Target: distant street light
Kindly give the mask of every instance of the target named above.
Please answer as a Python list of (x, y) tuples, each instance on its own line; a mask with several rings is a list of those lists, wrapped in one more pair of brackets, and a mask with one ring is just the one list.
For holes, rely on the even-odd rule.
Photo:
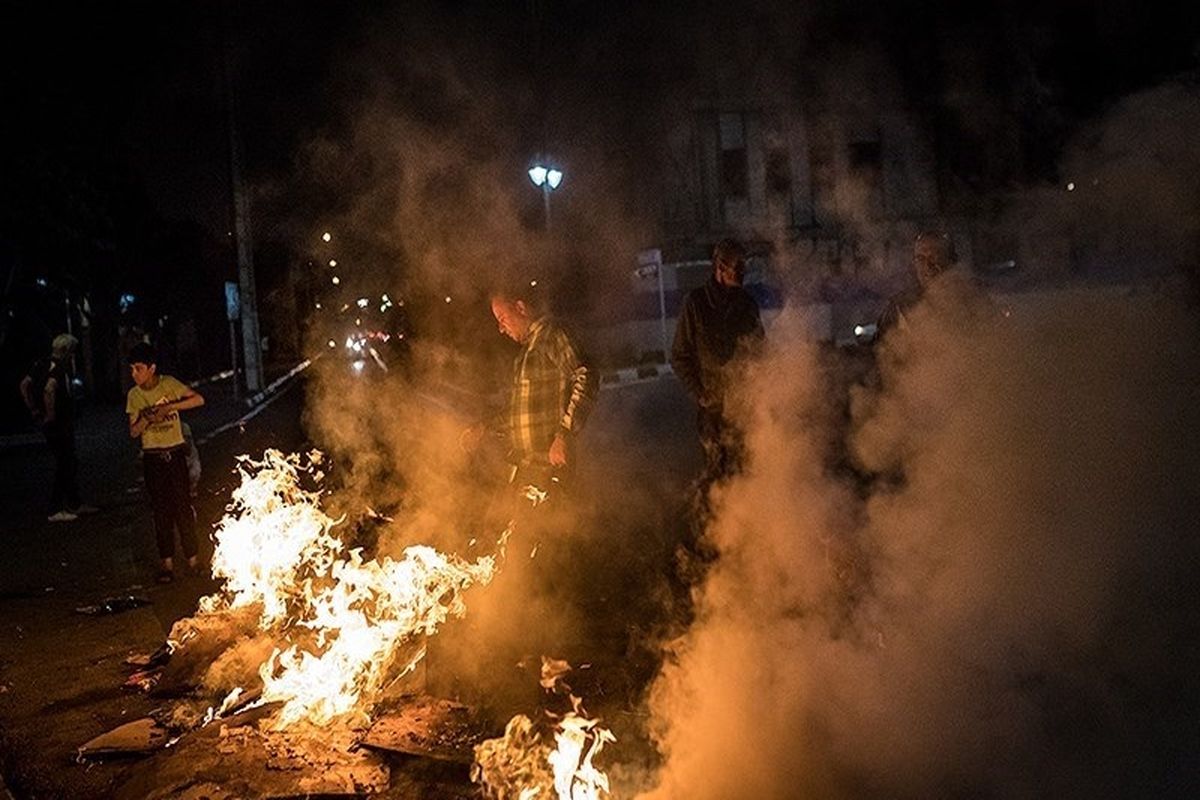
[(331, 241), (331, 233), (327, 232), (324, 232), (321, 237), (323, 241), (327, 243)]
[(532, 183), (542, 191), (544, 203), (544, 209), (545, 229), (550, 230), (550, 192), (557, 189), (561, 183), (564, 176), (563, 172), (555, 167), (537, 163), (527, 171)]

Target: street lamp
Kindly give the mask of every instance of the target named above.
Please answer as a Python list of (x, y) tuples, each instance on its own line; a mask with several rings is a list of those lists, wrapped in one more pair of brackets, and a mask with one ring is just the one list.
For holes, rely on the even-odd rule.
[(548, 231), (550, 225), (550, 192), (557, 189), (563, 178), (563, 173), (559, 168), (538, 163), (528, 170), (528, 174), (534, 185), (543, 192), (545, 227)]

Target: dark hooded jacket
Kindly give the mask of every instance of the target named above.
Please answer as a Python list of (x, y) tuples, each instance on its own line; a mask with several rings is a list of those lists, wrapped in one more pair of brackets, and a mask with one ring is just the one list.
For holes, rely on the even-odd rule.
[(728, 365), (742, 349), (758, 346), (765, 336), (757, 303), (742, 287), (724, 287), (711, 276), (704, 286), (695, 289), (686, 296), (680, 314), (672, 349), (671, 362), (675, 374), (703, 408), (718, 409), (722, 406), (729, 387)]

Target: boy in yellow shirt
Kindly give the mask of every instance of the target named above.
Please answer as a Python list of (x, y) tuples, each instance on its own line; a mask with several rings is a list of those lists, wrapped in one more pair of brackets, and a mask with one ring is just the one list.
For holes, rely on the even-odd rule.
[(159, 582), (168, 583), (173, 580), (174, 531), (178, 529), (181, 547), (190, 567), (196, 567), (198, 550), (195, 532), (195, 516), (190, 497), (186, 447), (178, 412), (204, 405), (204, 399), (198, 392), (169, 375), (157, 375), (155, 350), (143, 341), (131, 349), (128, 360), (135, 385), (128, 393), (126, 407), (131, 437), (141, 439), (146, 489), (152, 505), (157, 543), (162, 566), (158, 576)]

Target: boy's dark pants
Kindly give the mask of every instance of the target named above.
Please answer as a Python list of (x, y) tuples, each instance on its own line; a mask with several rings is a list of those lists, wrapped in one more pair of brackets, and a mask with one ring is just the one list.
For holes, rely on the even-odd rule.
[(198, 550), (195, 532), (195, 518), (190, 496), (185, 446), (163, 450), (146, 450), (143, 454), (145, 481), (153, 512), (155, 530), (160, 558), (164, 559), (172, 557), (174, 550), (174, 529), (178, 529), (183, 554), (189, 559), (197, 555)]

